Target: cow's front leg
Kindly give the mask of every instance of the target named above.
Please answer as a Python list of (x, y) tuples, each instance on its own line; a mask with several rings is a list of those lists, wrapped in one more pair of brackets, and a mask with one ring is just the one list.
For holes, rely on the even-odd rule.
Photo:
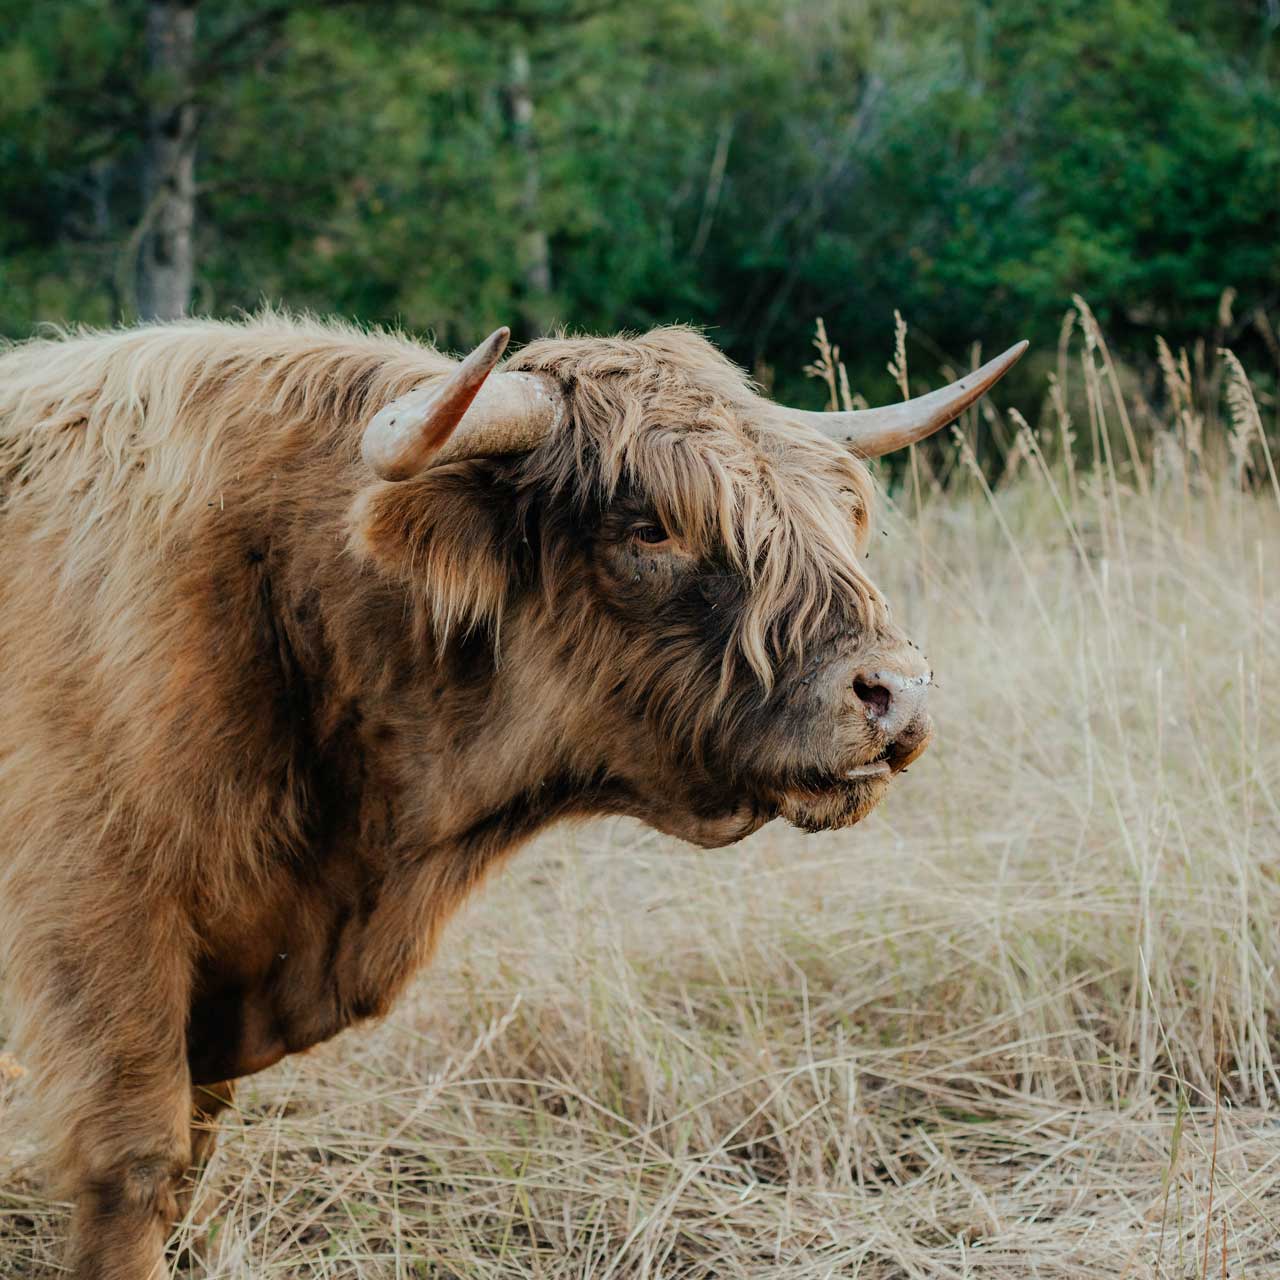
[(73, 1166), (74, 1205), (70, 1257), (73, 1280), (160, 1280), (168, 1274), (165, 1247), (183, 1211), (183, 1195), (189, 1195), (192, 1152), (192, 1092), (186, 1068), (181, 1013), (167, 1027), (153, 1021), (148, 1029), (122, 1000), (113, 1028), (104, 1027), (100, 1047), (101, 1073), (75, 1123), (75, 1139), (79, 1153)]
[(114, 1166), (100, 1168), (84, 1179), (75, 1200), (70, 1266), (74, 1280), (160, 1280), (166, 1273), (165, 1246), (178, 1214), (178, 1195), (187, 1165), (184, 1156), (155, 1143), (161, 1149), (123, 1154)]
[[(234, 1102), (234, 1082), (223, 1082), (218, 1084), (194, 1085), (190, 1126), (190, 1161), (178, 1199), (179, 1216), (186, 1217), (190, 1214), (196, 1224), (202, 1224), (208, 1213), (207, 1205), (194, 1200), (197, 1183), (217, 1143), (217, 1117)], [(196, 1207), (192, 1214), (193, 1201)]]
[(215, 1084), (194, 1086), (190, 1126), (191, 1136), (191, 1172), (199, 1173), (211, 1155), (216, 1144), (217, 1132), (216, 1119), (223, 1111), (232, 1106), (234, 1101), (235, 1084), (232, 1080)]
[(166, 1273), (165, 1246), (178, 1214), (178, 1196), (191, 1159), (192, 1093), (186, 1055), (186, 1023), (190, 997), (189, 938), (181, 912), (172, 902), (148, 900), (143, 894), (98, 892), (91, 913), (82, 900), (55, 882), (18, 920), (25, 944), (6, 953), (19, 998), (17, 1042), (37, 1093), (36, 1116), (44, 1120), (57, 1182), (74, 1203), (68, 1260), (74, 1280), (160, 1280)]
[(177, 1217), (186, 1221), (181, 1237), (181, 1246), (175, 1254), (175, 1262), (179, 1268), (189, 1267), (205, 1256), (205, 1227), (217, 1198), (207, 1192), (200, 1196), (199, 1182), (205, 1167), (215, 1148), (217, 1139), (217, 1117), (234, 1102), (234, 1082), (193, 1086), (190, 1128), (190, 1163), (184, 1174), (177, 1196)]
[(81, 1154), (73, 1168), (74, 1206), (69, 1262), (74, 1280), (159, 1280), (166, 1275), (165, 1248), (191, 1190), (191, 1093), (184, 1062), (166, 1054), (154, 1055), (154, 1045), (143, 1043), (124, 1053), (118, 1045), (103, 1053), (112, 1071), (93, 1091), (93, 1102), (75, 1125)]

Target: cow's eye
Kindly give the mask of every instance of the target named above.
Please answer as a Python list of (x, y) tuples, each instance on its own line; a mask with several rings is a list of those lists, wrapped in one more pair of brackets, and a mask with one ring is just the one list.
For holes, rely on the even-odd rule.
[(655, 521), (647, 520), (637, 522), (631, 526), (630, 535), (634, 540), (649, 545), (659, 545), (669, 540), (669, 535), (664, 527)]

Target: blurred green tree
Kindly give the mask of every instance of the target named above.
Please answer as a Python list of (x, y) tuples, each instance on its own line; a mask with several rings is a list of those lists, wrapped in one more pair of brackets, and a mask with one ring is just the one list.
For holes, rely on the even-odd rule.
[[(446, 345), (465, 345), (503, 321), (527, 335), (556, 324), (600, 330), (682, 319), (708, 325), (744, 364), (794, 372), (807, 360), (812, 317), (824, 314), (863, 390), (893, 394), (884, 366), (895, 306), (908, 317), (922, 368), (967, 360), (969, 340), (1051, 339), (1072, 292), (1084, 292), (1124, 346), (1148, 354), (1155, 331), (1179, 343), (1214, 326), (1221, 290), (1234, 285), (1241, 319), (1280, 300), (1280, 98), (1275, 54), (1279, 13), (1265, 0), (1000, 0), (655, 0), (638, 7), (596, 0), (228, 0), (200, 5), (188, 97), (196, 114), (192, 308), (221, 315), (268, 300), (430, 331)], [(147, 10), (181, 0), (0, 0), (0, 77), (0, 331), (21, 336), (42, 320), (105, 323), (156, 310), (145, 289), (152, 242), (156, 121), (175, 91), (147, 49)], [(794, 373), (785, 394), (817, 400)]]

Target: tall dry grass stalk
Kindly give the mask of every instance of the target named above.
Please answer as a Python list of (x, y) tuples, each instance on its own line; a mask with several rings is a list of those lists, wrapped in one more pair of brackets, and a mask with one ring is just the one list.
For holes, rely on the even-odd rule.
[[(927, 1280), (1280, 1277), (1280, 505), (1269, 484), (1242, 490), (1218, 426), (1204, 423), (1188, 359), (1164, 351), (1168, 439), (1145, 440), (1117, 414), (1122, 378), (1087, 310), (1078, 307), (1039, 431), (1011, 413), (1003, 424), (1017, 464), (982, 469), (962, 432), (944, 492), (887, 504), (870, 565), (937, 671), (938, 741), (874, 816), (853, 831), (812, 838), (774, 825), (735, 850), (698, 854), (628, 823), (555, 832), (517, 860), (453, 926), (439, 962), (389, 1020), (248, 1081), (205, 1181), (214, 1217), (197, 1277), (852, 1277)], [(60, 1211), (14, 1173), (0, 1181), (0, 1274), (49, 1276)], [(1244, 402), (1248, 380), (1232, 365), (1227, 382), (1259, 477), (1273, 477)], [(851, 399), (826, 336), (819, 353), (833, 402)], [(1077, 469), (1065, 444), (1078, 428), (1092, 462)]]

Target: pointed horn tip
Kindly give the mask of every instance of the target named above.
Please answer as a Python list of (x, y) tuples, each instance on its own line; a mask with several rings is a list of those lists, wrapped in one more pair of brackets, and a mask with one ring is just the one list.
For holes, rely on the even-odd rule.
[(999, 355), (957, 381), (954, 386), (959, 389), (968, 390), (973, 384), (969, 379), (975, 376), (984, 388), (984, 394), (1017, 363), (1029, 348), (1029, 340), (1021, 340)]
[(504, 351), (509, 342), (511, 335), (510, 327), (504, 325), (499, 327), (490, 334), (481, 345), (485, 348), (495, 348), (494, 354), (499, 355)]
[(997, 376), (1001, 376), (1019, 360), (1029, 348), (1029, 341), (1024, 339), (1018, 342), (997, 356), (993, 358), (978, 370), (974, 371), (978, 373), (993, 372)]
[(1029, 341), (1024, 339), (1014, 344), (997, 358), (997, 362), (1003, 365), (1002, 371), (1006, 371), (1019, 361), (1029, 348)]
[(460, 359), (455, 375), (460, 374), (464, 381), (477, 376), (483, 380), (496, 365), (507, 347), (511, 334), (510, 327), (502, 326), (492, 332)]

